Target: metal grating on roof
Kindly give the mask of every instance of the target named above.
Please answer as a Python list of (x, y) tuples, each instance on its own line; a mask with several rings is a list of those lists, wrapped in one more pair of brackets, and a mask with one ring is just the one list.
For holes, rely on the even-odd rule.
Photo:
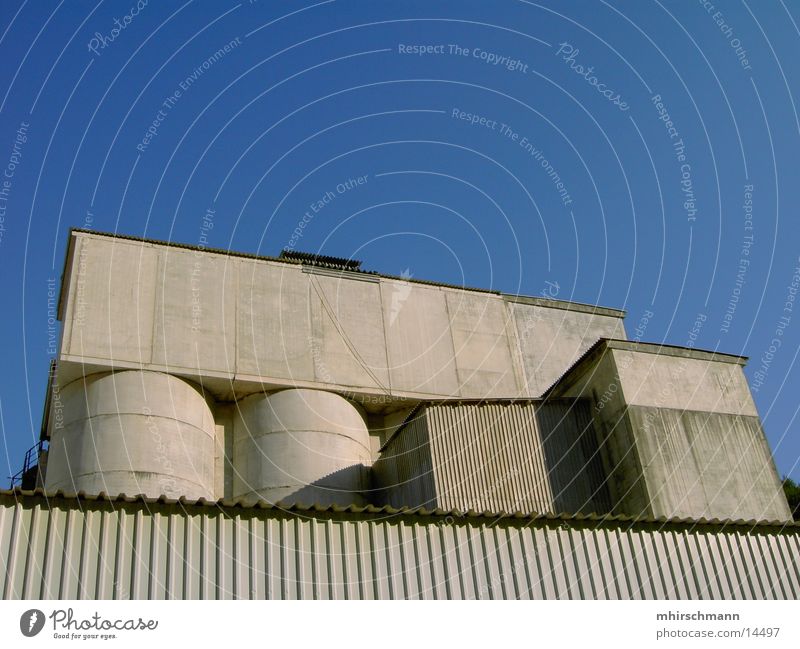
[(340, 270), (356, 271), (360, 270), (361, 261), (356, 260), (303, 252), (289, 249), (282, 249), (278, 259), (285, 260), (299, 261), (304, 264), (326, 268)]

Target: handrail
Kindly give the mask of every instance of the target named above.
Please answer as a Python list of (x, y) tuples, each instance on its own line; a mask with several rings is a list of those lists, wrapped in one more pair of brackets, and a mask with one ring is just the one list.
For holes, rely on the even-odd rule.
[(45, 444), (46, 444), (46, 440), (41, 440), (27, 450), (24, 457), (22, 469), (12, 476), (8, 478), (11, 482), (11, 488), (13, 489), (17, 484), (22, 482), (23, 476), (32, 468), (38, 464), (39, 456), (42, 451)]

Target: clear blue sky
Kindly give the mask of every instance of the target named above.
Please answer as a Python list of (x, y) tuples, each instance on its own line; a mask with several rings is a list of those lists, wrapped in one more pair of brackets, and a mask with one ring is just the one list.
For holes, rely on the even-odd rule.
[[(798, 233), (800, 122), (800, 6), (787, 1), (553, 2), (154, 2), (0, 2), (0, 168), (0, 255), (2, 370), (0, 377), (3, 447), (0, 464), (13, 473), (38, 435), (48, 369), (48, 280), (59, 280), (69, 226), (198, 244), (206, 210), (216, 210), (207, 245), (273, 255), (291, 243), (298, 249), (359, 258), (370, 270), (537, 295), (553, 282), (560, 298), (625, 308), (629, 336), (650, 312), (643, 339), (685, 346), (697, 319), (703, 320), (695, 346), (750, 356), (747, 372), (780, 473), (800, 479), (800, 425), (798, 421), (800, 306), (790, 301), (800, 250)], [(311, 215), (300, 239), (291, 236), (307, 211)]]

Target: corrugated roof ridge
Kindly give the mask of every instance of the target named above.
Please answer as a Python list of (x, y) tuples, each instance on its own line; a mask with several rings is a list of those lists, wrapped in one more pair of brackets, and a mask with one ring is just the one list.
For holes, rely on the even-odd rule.
[(348, 506), (305, 504), (282, 505), (263, 502), (250, 503), (239, 499), (221, 499), (217, 500), (181, 498), (155, 497), (121, 494), (112, 497), (104, 492), (93, 494), (60, 490), (49, 492), (41, 488), (31, 490), (16, 489), (0, 489), (0, 496), (19, 498), (41, 498), (48, 500), (84, 501), (135, 504), (158, 504), (197, 507), (235, 508), (249, 510), (265, 509), (287, 512), (343, 513), (352, 514), (384, 514), (408, 516), (448, 516), (472, 519), (500, 519), (509, 518), (531, 520), (550, 520), (568, 522), (607, 522), (649, 525), (656, 524), (674, 524), (694, 526), (769, 528), (800, 530), (800, 521), (726, 519), (646, 517), (639, 517), (626, 515), (541, 512), (524, 512), (484, 511), (417, 507), (400, 507), (368, 505), (362, 506), (352, 505)]

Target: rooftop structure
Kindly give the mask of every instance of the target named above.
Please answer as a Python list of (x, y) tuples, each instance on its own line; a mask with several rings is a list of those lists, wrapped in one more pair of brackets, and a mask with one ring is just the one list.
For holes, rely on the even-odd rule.
[[(742, 368), (747, 360), (739, 356), (627, 341), (622, 310), (434, 283), (364, 271), (358, 261), (287, 251), (276, 259), (73, 229), (70, 234), (59, 305), (62, 339), (48, 394), (42, 436), (48, 446), (22, 486), (41, 490), (7, 492), (0, 500), (13, 529), (8, 552), (17, 552), (25, 539), (47, 557), (58, 550), (35, 538), (46, 506), (82, 512), (87, 498), (96, 504), (81, 515), (85, 525), (120, 526), (134, 509), (146, 518), (152, 546), (159, 525), (169, 519), (169, 532), (205, 552), (232, 552), (249, 567), (249, 580), (292, 579), (252, 554), (245, 559), (227, 546), (248, 537), (251, 548), (278, 543), (291, 553), (310, 541), (316, 558), (353, 575), (347, 553), (371, 552), (389, 573), (411, 560), (389, 545), (390, 536), (403, 546), (405, 524), (413, 526), (413, 542), (428, 547), (431, 575), (418, 565), (420, 583), (410, 594), (389, 577), (390, 594), (375, 589), (373, 596), (430, 596), (422, 582), (427, 579), (435, 596), (511, 596), (634, 597), (687, 595), (679, 582), (700, 572), (680, 562), (666, 577), (662, 566), (708, 545), (704, 575), (736, 568), (740, 581), (723, 587), (698, 583), (696, 591), (743, 597), (800, 596), (800, 570), (795, 559), (798, 538)], [(24, 593), (61, 588), (72, 596), (121, 596), (114, 585), (75, 591), (50, 574), (14, 568), (16, 554), (8, 563)], [(486, 568), (487, 579), (513, 579), (514, 588), (475, 577), (456, 586), (436, 574), (445, 563), (467, 556)], [(761, 566), (742, 547), (741, 534), (758, 535), (746, 541), (771, 552), (770, 576), (756, 592), (740, 582)], [(348, 588), (318, 575), (311, 579), (312, 596), (352, 596)], [(179, 596), (221, 596), (228, 586), (240, 593), (243, 585), (216, 583), (176, 591)], [(601, 581), (628, 573), (630, 552), (640, 586), (635, 594)], [(586, 573), (572, 575), (551, 564), (556, 544), (563, 560), (587, 562)], [(216, 512), (235, 527), (208, 531), (215, 515), (204, 503), (218, 503)], [(292, 596), (253, 585), (246, 596)], [(195, 554), (183, 552), (179, 558), (190, 570)], [(654, 590), (643, 582), (659, 578), (664, 588)], [(436, 542), (430, 526), (436, 524), (444, 535)], [(507, 553), (508, 566), (489, 566)], [(143, 596), (141, 581), (127, 595)], [(330, 523), (344, 536), (337, 546)], [(47, 526), (63, 524), (54, 512)], [(523, 588), (537, 574), (540, 583)]]

